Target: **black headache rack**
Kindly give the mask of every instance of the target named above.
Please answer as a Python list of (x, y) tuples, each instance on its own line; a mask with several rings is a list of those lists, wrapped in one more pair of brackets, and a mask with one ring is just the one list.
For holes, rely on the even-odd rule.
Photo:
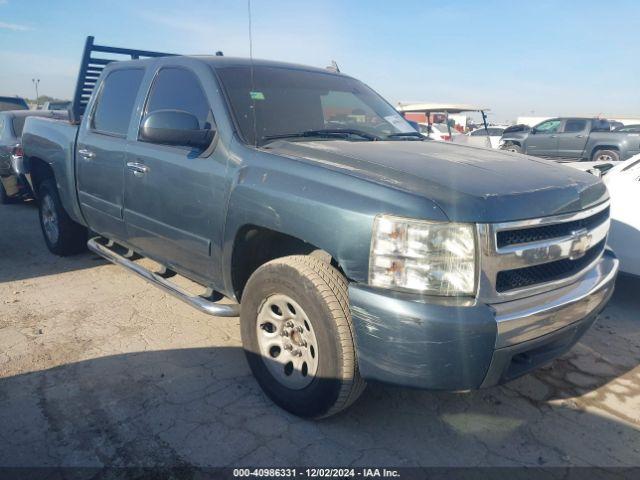
[[(81, 63), (76, 88), (69, 116), (71, 123), (79, 124), (98, 79), (104, 67), (110, 63), (118, 61), (167, 56), (176, 56), (174, 54), (96, 45), (93, 36), (88, 36), (86, 40), (85, 46)], [(121, 59), (105, 58), (99, 58), (91, 55), (97, 52), (119, 55), (126, 57)]]

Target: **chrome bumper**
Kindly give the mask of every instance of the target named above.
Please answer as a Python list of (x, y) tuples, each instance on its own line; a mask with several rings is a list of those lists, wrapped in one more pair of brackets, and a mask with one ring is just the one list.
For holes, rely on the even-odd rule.
[(531, 340), (546, 335), (563, 328), (588, 316), (593, 312), (603, 308), (612, 293), (620, 261), (609, 251), (605, 251), (599, 261), (576, 282), (552, 291), (517, 300), (491, 305), (494, 310), (497, 323), (496, 349), (502, 348)]

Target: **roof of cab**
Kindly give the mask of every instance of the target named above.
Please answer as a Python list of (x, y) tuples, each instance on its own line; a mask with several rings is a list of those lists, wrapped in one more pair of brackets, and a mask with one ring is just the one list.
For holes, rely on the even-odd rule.
[(184, 55), (186, 56), (157, 57), (144, 59), (113, 62), (107, 66), (111, 68), (153, 63), (166, 59), (187, 58), (206, 63), (214, 68), (237, 67), (248, 67), (252, 66), (259, 67), (271, 67), (305, 71), (314, 71), (320, 73), (338, 75), (342, 74), (326, 68), (321, 68), (291, 63), (270, 60), (235, 57), (231, 57), (207, 55)]

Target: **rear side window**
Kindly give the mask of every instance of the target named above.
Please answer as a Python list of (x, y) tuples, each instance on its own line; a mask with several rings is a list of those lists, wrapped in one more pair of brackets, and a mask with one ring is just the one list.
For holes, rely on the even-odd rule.
[(121, 136), (126, 136), (137, 94), (141, 84), (144, 73), (144, 69), (122, 69), (111, 72), (104, 81), (91, 123), (91, 128), (99, 132), (113, 134)]
[(20, 115), (22, 116), (17, 116), (13, 117), (12, 122), (13, 131), (15, 136), (17, 137), (21, 137), (22, 133), (25, 123), (27, 117)]
[(205, 130), (212, 129), (213, 117), (207, 98), (195, 74), (188, 70), (181, 68), (163, 68), (159, 72), (155, 80), (148, 100), (145, 115), (161, 110), (177, 110), (189, 113), (197, 118), (201, 129)]
[(564, 133), (573, 133), (580, 132), (584, 131), (587, 125), (587, 120), (581, 119), (568, 119), (565, 124)]

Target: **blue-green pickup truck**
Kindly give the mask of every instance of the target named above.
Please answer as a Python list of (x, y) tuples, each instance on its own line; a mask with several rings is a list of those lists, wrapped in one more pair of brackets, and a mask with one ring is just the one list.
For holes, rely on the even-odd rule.
[[(70, 122), (29, 117), (23, 133), (24, 153), (39, 202), (43, 235), (52, 253), (69, 256), (85, 247), (126, 268), (205, 313), (217, 316), (240, 316), (242, 341), (250, 367), (263, 390), (280, 406), (300, 416), (318, 418), (335, 414), (356, 400), (368, 380), (427, 389), (466, 390), (492, 386), (510, 380), (556, 358), (579, 340), (612, 294), (619, 261), (605, 246), (609, 227), (609, 201), (606, 188), (596, 176), (550, 162), (516, 154), (430, 141), (414, 131), (392, 106), (363, 83), (339, 72), (283, 63), (212, 56), (174, 56), (87, 45)], [(201, 296), (184, 290), (170, 279), (178, 273), (203, 286)], [(91, 57), (94, 52), (129, 53), (135, 60), (115, 61)], [(153, 272), (135, 260), (143, 256), (162, 265)]]

